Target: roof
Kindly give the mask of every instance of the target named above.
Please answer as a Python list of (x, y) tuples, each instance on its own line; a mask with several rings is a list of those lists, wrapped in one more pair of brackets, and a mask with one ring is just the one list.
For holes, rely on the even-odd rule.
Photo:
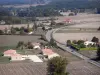
[(11, 57), (18, 56), (22, 56), (19, 54), (11, 54)]
[(11, 49), (6, 51), (5, 50), (4, 54), (15, 54), (16, 52), (16, 50), (13, 50)]
[(91, 41), (90, 41), (86, 41), (83, 43), (95, 43)]
[(50, 49), (44, 49), (42, 50), (44, 54), (49, 55), (51, 55), (55, 53)]
[(40, 46), (40, 43), (32, 43), (33, 46)]
[(65, 22), (70, 22), (71, 20), (72, 19), (69, 18), (65, 19), (64, 23)]

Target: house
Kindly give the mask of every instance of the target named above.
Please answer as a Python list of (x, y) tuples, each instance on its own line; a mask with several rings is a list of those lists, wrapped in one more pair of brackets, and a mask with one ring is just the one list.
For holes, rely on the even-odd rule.
[(96, 43), (89, 41), (85, 41), (84, 44), (85, 45), (87, 46), (91, 44), (92, 45)]
[(34, 62), (44, 62), (36, 55), (21, 55), (16, 52), (16, 50), (9, 49), (11, 50), (8, 50), (4, 52), (4, 56), (9, 57), (11, 57), (11, 61), (21, 61), (27, 59), (29, 59)]
[(60, 55), (54, 52), (50, 49), (44, 48), (46, 49), (42, 49), (42, 51), (43, 55), (48, 57), (48, 59), (52, 59), (51, 58), (59, 56)]
[(4, 56), (9, 57), (11, 57), (11, 61), (18, 61), (23, 60), (21, 55), (19, 54), (17, 54), (16, 50), (15, 50), (9, 49), (11, 50), (8, 50), (4, 52)]
[(32, 30), (31, 32), (27, 33), (30, 35), (33, 34)]
[(67, 23), (71, 23), (73, 21), (69, 18), (66, 18), (64, 22)]
[(11, 61), (16, 61), (25, 60), (21, 57), (23, 56), (19, 54), (12, 54), (11, 57)]
[(5, 25), (3, 24), (7, 23), (3, 20), (1, 20), (0, 23), (1, 25)]
[(41, 49), (40, 44), (41, 43), (36, 42), (38, 43), (32, 43), (32, 44), (35, 50), (36, 49)]

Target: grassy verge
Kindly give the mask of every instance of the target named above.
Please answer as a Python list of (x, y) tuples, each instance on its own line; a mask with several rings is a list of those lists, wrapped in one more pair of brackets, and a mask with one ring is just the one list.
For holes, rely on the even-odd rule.
[(80, 50), (97, 50), (97, 47), (88, 47), (86, 48), (80, 48)]
[(3, 52), (10, 49), (15, 49), (16, 51), (16, 47), (14, 46), (3, 46), (1, 47), (0, 48), (0, 52)]
[(19, 54), (25, 55), (25, 50), (17, 50), (15, 51)]
[(0, 57), (0, 64), (9, 63), (10, 63), (10, 61), (9, 57)]
[(79, 45), (71, 44), (71, 46), (73, 49), (80, 50), (97, 50), (97, 47), (92, 47), (80, 48), (80, 46)]

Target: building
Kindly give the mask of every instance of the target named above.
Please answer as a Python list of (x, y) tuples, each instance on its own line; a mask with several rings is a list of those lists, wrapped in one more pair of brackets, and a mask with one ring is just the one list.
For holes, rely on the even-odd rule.
[(16, 50), (15, 50), (9, 49), (11, 50), (8, 50), (4, 52), (4, 56), (9, 57), (11, 57), (11, 61), (18, 61), (23, 60), (22, 55), (18, 54), (17, 54)]
[(40, 44), (41, 43), (36, 42), (38, 43), (32, 43), (34, 49), (41, 49)]
[(85, 43), (83, 44), (87, 46), (91, 44), (92, 45), (96, 43), (90, 41), (86, 41), (87, 42), (83, 42)]
[(6, 22), (2, 20), (0, 22), (1, 26), (2, 25), (6, 24)]
[(52, 59), (51, 58), (59, 56), (60, 55), (54, 52), (50, 49), (44, 48), (46, 49), (42, 49), (42, 51), (43, 55), (48, 57), (48, 59)]

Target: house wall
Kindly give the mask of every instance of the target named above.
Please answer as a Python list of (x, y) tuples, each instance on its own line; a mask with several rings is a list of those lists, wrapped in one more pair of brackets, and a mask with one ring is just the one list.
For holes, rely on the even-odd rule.
[(21, 56), (12, 56), (11, 59), (11, 61), (18, 61), (23, 60)]

